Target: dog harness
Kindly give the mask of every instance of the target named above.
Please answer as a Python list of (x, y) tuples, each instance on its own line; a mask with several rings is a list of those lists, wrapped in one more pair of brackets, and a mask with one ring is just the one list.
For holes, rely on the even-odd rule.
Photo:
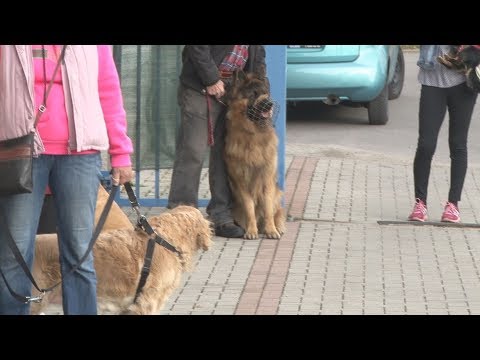
[(168, 250), (174, 253), (183, 261), (183, 257), (182, 252), (178, 250), (175, 246), (171, 244), (166, 240), (159, 236), (148, 222), (145, 216), (141, 214), (139, 204), (136, 196), (130, 183), (125, 183), (124, 186), (132, 207), (137, 214), (137, 222), (136, 229), (141, 229), (147, 233), (149, 237), (149, 239), (142, 269), (141, 274), (134, 299), (134, 303), (135, 303), (142, 290), (145, 285), (150, 272), (151, 265), (155, 248), (155, 244), (159, 244)]

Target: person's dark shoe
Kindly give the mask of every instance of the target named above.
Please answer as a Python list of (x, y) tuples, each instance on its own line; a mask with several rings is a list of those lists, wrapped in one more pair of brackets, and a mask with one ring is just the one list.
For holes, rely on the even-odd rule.
[(228, 238), (241, 238), (244, 236), (245, 232), (243, 229), (232, 222), (233, 223), (228, 223), (220, 225), (215, 226), (215, 235), (218, 236)]

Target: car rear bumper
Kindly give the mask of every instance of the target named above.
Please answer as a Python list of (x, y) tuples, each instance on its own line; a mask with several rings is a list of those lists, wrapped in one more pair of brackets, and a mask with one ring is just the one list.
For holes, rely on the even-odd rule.
[(332, 63), (297, 63), (287, 63), (287, 100), (292, 101), (315, 100), (324, 100), (332, 96), (337, 97), (341, 100), (348, 100), (354, 102), (369, 102), (378, 96), (386, 84), (388, 65), (388, 53), (384, 46), (368, 46), (362, 48), (360, 55), (355, 62)]

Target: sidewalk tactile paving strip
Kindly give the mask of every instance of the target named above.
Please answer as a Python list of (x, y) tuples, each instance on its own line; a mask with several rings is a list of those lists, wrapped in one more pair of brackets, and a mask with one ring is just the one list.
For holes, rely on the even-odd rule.
[[(478, 276), (479, 240), (477, 231), (453, 229), (447, 229), (441, 238), (434, 237), (432, 228), (414, 228), (402, 230), (398, 227), (380, 228), (372, 224), (364, 225), (355, 225), (312, 223), (305, 222), (301, 225), (280, 304), (278, 314), (389, 314), (393, 313), (406, 314), (455, 313), (478, 314), (478, 300), (472, 308), (469, 299), (475, 299), (480, 292), (480, 277)], [(463, 279), (466, 275), (468, 280), (468, 286)], [(476, 246), (472, 249), (473, 241)]]

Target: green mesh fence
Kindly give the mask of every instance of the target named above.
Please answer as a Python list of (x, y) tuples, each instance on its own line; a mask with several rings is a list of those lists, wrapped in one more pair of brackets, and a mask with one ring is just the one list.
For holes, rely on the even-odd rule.
[(127, 114), (129, 134), (135, 145), (134, 166), (136, 171), (151, 169), (171, 168), (174, 160), (176, 131), (179, 120), (179, 110), (177, 102), (177, 94), (178, 78), (181, 67), (181, 52), (184, 45), (114, 45), (113, 49), (115, 59), (120, 76)]

